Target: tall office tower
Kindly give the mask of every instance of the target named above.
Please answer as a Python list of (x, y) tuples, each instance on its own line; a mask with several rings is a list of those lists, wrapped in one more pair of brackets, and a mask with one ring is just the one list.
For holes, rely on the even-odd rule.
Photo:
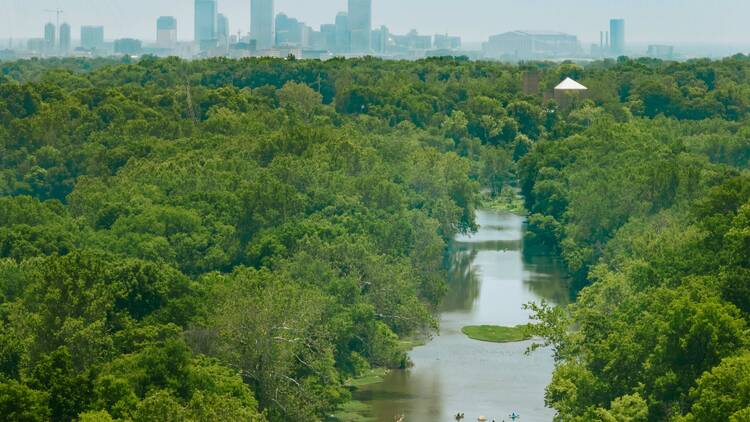
[(44, 38), (45, 46), (44, 48), (46, 53), (50, 53), (54, 52), (56, 45), (56, 28), (55, 24), (51, 23), (47, 23), (44, 28)]
[(162, 16), (157, 19), (157, 45), (161, 48), (172, 48), (176, 46), (177, 40), (177, 19), (171, 16)]
[(94, 50), (102, 48), (104, 41), (104, 28), (101, 26), (82, 26), (80, 38), (81, 38), (81, 47), (87, 50)]
[(336, 33), (335, 52), (341, 54), (350, 53), (351, 37), (349, 27), (348, 14), (345, 12), (340, 12), (336, 17), (335, 23)]
[(320, 26), (320, 31), (324, 40), (325, 45), (325, 49), (332, 52), (336, 50), (336, 24), (325, 24)]
[(70, 53), (71, 47), (71, 28), (68, 23), (64, 23), (60, 25), (59, 42), (59, 48), (61, 55), (66, 55)]
[(348, 0), (348, 14), (351, 43), (350, 48), (353, 53), (362, 53), (366, 54), (371, 52), (372, 44), (372, 0)]
[(217, 19), (217, 37), (219, 41), (222, 46), (228, 46), (229, 40), (230, 29), (229, 28), (229, 20), (226, 16), (222, 14), (218, 14)]
[(327, 51), (329, 50), (327, 37), (326, 34), (321, 31), (317, 31), (311, 28), (312, 27), (307, 27), (308, 37), (308, 48), (319, 51)]
[(372, 32), (372, 49), (374, 53), (379, 54), (385, 54), (387, 49), (387, 44), (389, 36), (389, 31), (386, 26), (382, 26), (378, 29), (374, 29)]
[(217, 0), (195, 0), (195, 41), (204, 46), (208, 45), (217, 39), (217, 20), (218, 16), (217, 5)]
[(610, 22), (611, 52), (615, 55), (623, 55), (625, 52), (625, 23), (624, 19), (612, 19)]
[(275, 33), (275, 19), (274, 0), (251, 0), (251, 31), (250, 38), (256, 41), (256, 46), (258, 50), (266, 50), (274, 47)]
[(276, 38), (275, 43), (277, 46), (294, 47), (306, 47), (308, 33), (307, 32), (307, 26), (303, 23), (294, 18), (289, 17), (283, 13), (277, 15), (275, 24), (276, 30)]

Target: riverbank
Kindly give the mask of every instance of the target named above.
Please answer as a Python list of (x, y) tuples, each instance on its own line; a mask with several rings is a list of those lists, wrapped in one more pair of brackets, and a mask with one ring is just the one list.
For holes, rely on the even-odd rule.
[(495, 343), (472, 340), (462, 332), (462, 327), (488, 325), (515, 327), (529, 322), (529, 313), (522, 308), (523, 304), (545, 300), (551, 303), (565, 304), (569, 295), (563, 267), (556, 258), (545, 251), (524, 250), (525, 218), (514, 213), (483, 208), (477, 212), (478, 232), (470, 236), (457, 236), (450, 252), (449, 289), (440, 310), (440, 333), (424, 346), (417, 347), (409, 354), (414, 366), (406, 370), (393, 370), (385, 376), (383, 382), (362, 386), (354, 391), (354, 400), (367, 405), (370, 411), (360, 406), (361, 413), (347, 420), (355, 422), (393, 420), (394, 416), (404, 414), (409, 422), (449, 420), (458, 412), (466, 412), (466, 420), (474, 420), (482, 414), (500, 420), (513, 411), (523, 414), (526, 421), (549, 422), (555, 414), (544, 406), (544, 389), (550, 381), (554, 363), (551, 352), (545, 349), (526, 357), (525, 352), (531, 342)]
[(482, 209), (489, 210), (500, 213), (505, 212), (511, 213), (519, 216), (523, 216), (527, 215), (527, 211), (525, 207), (523, 198), (519, 193), (518, 189), (513, 188), (509, 186), (505, 186), (500, 193), (494, 196), (489, 192), (483, 192), (480, 203)]
[[(373, 422), (376, 420), (372, 416), (372, 410), (370, 405), (357, 400), (350, 400), (345, 403), (332, 415), (328, 418), (328, 422)], [(358, 389), (383, 382), (393, 369), (381, 368), (374, 368), (367, 371), (360, 376), (346, 381), (345, 386), (349, 387), (353, 392)], [(407, 339), (399, 341), (399, 347), (403, 352), (407, 354), (417, 347), (424, 346), (428, 341), (424, 339)], [(407, 362), (407, 367), (411, 364)]]

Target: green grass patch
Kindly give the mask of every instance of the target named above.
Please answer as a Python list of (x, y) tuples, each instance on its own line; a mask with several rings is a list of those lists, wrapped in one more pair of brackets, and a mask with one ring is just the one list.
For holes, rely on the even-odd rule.
[(527, 325), (521, 325), (513, 327), (494, 326), (488, 325), (483, 325), (481, 326), (467, 326), (462, 328), (462, 332), (470, 338), (475, 340), (488, 342), (503, 343), (524, 341), (533, 338), (528, 331)]
[(508, 212), (522, 216), (527, 214), (524, 204), (524, 200), (514, 189), (509, 186), (505, 186), (495, 197), (488, 193), (484, 194), (481, 200), (481, 207), (487, 209), (500, 212)]
[(368, 385), (375, 384), (382, 382), (384, 378), (389, 372), (386, 368), (376, 368), (369, 370), (362, 375), (356, 378), (351, 379), (346, 382), (346, 386), (351, 387), (360, 387)]
[(417, 347), (423, 346), (427, 343), (427, 339), (414, 338), (410, 339), (402, 339), (398, 341), (398, 350), (406, 353), (411, 351)]
[(368, 404), (358, 401), (353, 400), (343, 404), (338, 411), (326, 420), (333, 422), (375, 422), (375, 419), (371, 415), (371, 408)]

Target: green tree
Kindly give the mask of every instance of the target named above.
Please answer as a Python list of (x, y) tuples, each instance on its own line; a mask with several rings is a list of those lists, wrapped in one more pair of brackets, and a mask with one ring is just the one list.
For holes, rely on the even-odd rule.
[(51, 413), (48, 404), (48, 397), (45, 393), (33, 390), (26, 386), (16, 381), (11, 380), (6, 382), (0, 383), (0, 412), (7, 421), (19, 421), (40, 422), (50, 420)]
[(737, 420), (743, 420), (740, 415), (747, 412), (747, 408), (750, 407), (750, 355), (746, 353), (742, 355), (724, 359), (720, 364), (699, 378), (696, 387), (691, 390), (690, 396), (692, 403), (690, 413), (683, 419), (687, 421), (714, 420), (729, 420), (733, 418)]

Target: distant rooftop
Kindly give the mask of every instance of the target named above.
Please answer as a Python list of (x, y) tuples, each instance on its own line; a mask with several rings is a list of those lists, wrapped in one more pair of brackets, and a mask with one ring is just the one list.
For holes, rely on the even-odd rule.
[(512, 32), (521, 34), (537, 36), (566, 36), (571, 35), (566, 33), (556, 31), (534, 30), (517, 30)]
[(555, 38), (560, 39), (577, 39), (577, 36), (561, 32), (552, 31), (530, 30), (515, 30), (495, 35), (490, 37), (490, 40), (498, 38), (521, 37)]
[(565, 80), (555, 87), (555, 90), (575, 90), (579, 91), (585, 90), (589, 89), (576, 81), (568, 77)]

